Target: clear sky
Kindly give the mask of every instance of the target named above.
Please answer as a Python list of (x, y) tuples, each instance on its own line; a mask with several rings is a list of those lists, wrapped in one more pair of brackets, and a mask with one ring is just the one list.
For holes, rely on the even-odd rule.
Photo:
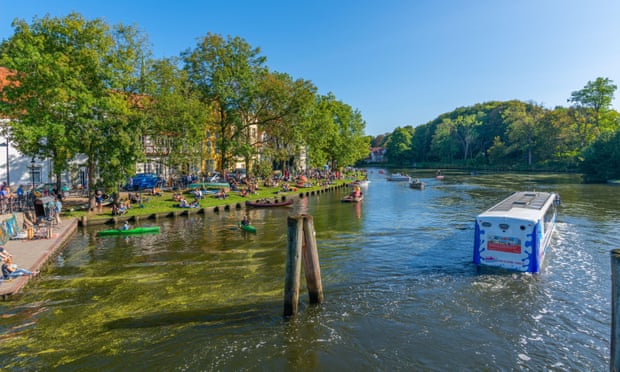
[[(423, 124), (457, 108), (483, 102), (516, 99), (536, 102), (548, 108), (567, 106), (570, 95), (598, 77), (609, 78), (620, 87), (620, 0), (279, 0), (205, 0), (201, 1), (81, 0), (0, 0), (0, 40), (8, 39), (13, 33), (12, 22), (16, 17), (32, 24), (33, 18), (48, 15), (62, 17), (74, 10), (88, 19), (101, 18), (111, 25), (120, 23), (135, 25), (148, 35), (155, 57), (171, 57), (195, 46), (198, 39), (209, 32), (241, 37), (254, 47), (260, 47), (270, 69), (313, 82), (322, 94), (331, 92), (341, 101), (360, 111), (366, 123), (366, 133), (373, 135), (391, 132), (398, 126)], [(612, 107), (619, 109), (619, 91)]]

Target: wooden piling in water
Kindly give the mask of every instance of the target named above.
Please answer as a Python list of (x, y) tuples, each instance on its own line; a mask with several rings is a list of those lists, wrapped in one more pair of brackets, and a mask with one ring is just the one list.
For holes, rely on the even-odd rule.
[(297, 314), (299, 299), (299, 291), (301, 264), (302, 240), (299, 235), (303, 228), (303, 218), (297, 217), (288, 217), (287, 222), (287, 244), (286, 267), (284, 294), (284, 316), (289, 316)]
[(304, 243), (302, 251), (303, 257), (304, 270), (306, 279), (310, 303), (323, 303), (323, 295), (322, 284), (318, 254), (318, 250), (316, 244), (315, 232), (313, 222), (313, 217), (310, 215), (305, 215), (303, 219)]
[(304, 269), (309, 296), (310, 303), (321, 303), (323, 300), (323, 294), (319, 262), (312, 216), (306, 215), (288, 217), (287, 224), (288, 231), (287, 242), (286, 271), (284, 297), (284, 316), (292, 316), (297, 314), (299, 301), (299, 293), (302, 259), (304, 265)]
[(610, 371), (620, 371), (620, 350), (618, 349), (620, 346), (620, 272), (620, 249), (615, 249), (611, 251), (612, 289), (612, 318), (610, 355)]

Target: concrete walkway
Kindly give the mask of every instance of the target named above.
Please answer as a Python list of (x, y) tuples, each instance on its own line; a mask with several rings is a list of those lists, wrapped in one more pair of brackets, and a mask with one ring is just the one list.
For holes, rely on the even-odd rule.
[[(63, 219), (62, 224), (51, 227), (52, 231), (51, 238), (38, 238), (30, 240), (9, 240), (4, 246), (7, 251), (13, 256), (13, 262), (19, 266), (33, 272), (42, 270), (49, 259), (55, 257), (66, 244), (72, 236), (77, 231), (78, 221), (74, 217), (73, 219)], [(31, 280), (36, 280), (36, 276), (31, 277), (27, 276), (22, 276), (11, 280), (4, 280), (0, 281), (0, 298), (6, 300), (12, 295), (19, 293), (26, 285)], [(17, 219), (21, 229), (22, 216), (18, 215)]]

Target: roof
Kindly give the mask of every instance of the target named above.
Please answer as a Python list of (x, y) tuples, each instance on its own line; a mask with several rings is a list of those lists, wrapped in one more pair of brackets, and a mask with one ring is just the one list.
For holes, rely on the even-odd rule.
[(557, 196), (553, 193), (545, 192), (516, 192), (511, 195), (478, 216), (480, 217), (490, 217), (513, 218), (532, 220), (536, 220), (542, 216), (546, 210), (546, 206), (553, 202)]

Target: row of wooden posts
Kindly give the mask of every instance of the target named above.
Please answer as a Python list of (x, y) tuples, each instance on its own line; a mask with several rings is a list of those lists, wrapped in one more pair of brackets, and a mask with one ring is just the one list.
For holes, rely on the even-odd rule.
[(298, 309), (302, 262), (305, 275), (310, 304), (318, 304), (323, 302), (323, 293), (318, 252), (312, 215), (304, 215), (289, 216), (287, 220), (287, 245), (286, 268), (284, 299), (284, 317), (297, 315)]

